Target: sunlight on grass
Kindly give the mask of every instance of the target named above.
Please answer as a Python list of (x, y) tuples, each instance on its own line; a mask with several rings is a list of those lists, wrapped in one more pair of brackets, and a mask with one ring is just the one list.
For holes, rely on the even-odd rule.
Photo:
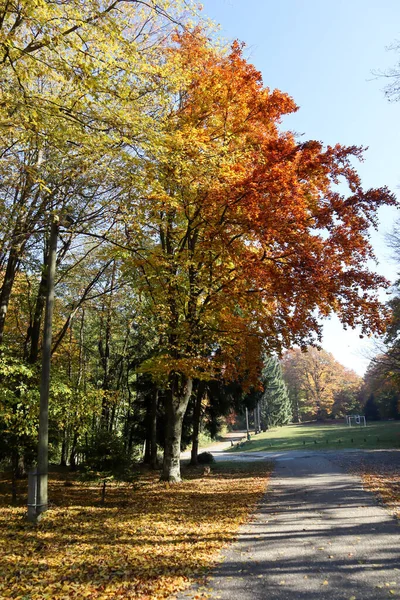
[(376, 422), (365, 427), (349, 427), (343, 424), (303, 425), (291, 425), (271, 430), (257, 435), (253, 434), (251, 440), (236, 447), (232, 450), (249, 451), (291, 450), (312, 449), (335, 450), (343, 448), (362, 448), (366, 449), (387, 448), (400, 448), (400, 420), (390, 422)]

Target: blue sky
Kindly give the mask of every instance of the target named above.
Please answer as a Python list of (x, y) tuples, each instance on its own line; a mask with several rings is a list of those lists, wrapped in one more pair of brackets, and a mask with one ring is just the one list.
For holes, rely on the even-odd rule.
[[(400, 61), (400, 52), (388, 51), (387, 47), (400, 38), (400, 0), (254, 0), (203, 0), (204, 14), (220, 24), (221, 37), (229, 40), (238, 39), (246, 43), (246, 56), (261, 72), (266, 86), (288, 92), (300, 107), (298, 113), (285, 118), (283, 126), (304, 135), (302, 139), (317, 139), (326, 144), (337, 143), (366, 146), (365, 162), (357, 166), (365, 187), (380, 187), (385, 185), (400, 196), (400, 103), (389, 103), (384, 96), (385, 79), (374, 77), (373, 71), (384, 71)], [(334, 318), (325, 325), (323, 347), (332, 353), (344, 365), (362, 374), (368, 363), (366, 356), (372, 352), (370, 340), (360, 340), (358, 331), (343, 332), (339, 322)], [(393, 281), (399, 268), (390, 259), (390, 251), (386, 246), (384, 237), (400, 214), (395, 208), (385, 208), (380, 211), (380, 228), (370, 236), (379, 262), (376, 270)]]

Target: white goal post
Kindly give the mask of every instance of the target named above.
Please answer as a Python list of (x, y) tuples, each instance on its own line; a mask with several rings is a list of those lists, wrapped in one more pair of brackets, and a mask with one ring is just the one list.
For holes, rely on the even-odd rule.
[(366, 426), (366, 420), (365, 416), (361, 415), (346, 415), (346, 422), (349, 427), (354, 426)]

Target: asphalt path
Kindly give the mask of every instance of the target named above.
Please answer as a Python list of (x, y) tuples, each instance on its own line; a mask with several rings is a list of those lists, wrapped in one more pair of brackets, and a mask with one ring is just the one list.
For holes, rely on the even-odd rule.
[(213, 453), (216, 460), (274, 460), (275, 468), (267, 493), (249, 522), (242, 526), (236, 541), (222, 551), (220, 564), (213, 571), (205, 590), (197, 585), (179, 595), (179, 599), (204, 597), (222, 600), (375, 600), (400, 597), (400, 526), (389, 511), (379, 504), (373, 495), (363, 489), (360, 478), (345, 472), (335, 459), (335, 453), (306, 451), (229, 453), (216, 449)]

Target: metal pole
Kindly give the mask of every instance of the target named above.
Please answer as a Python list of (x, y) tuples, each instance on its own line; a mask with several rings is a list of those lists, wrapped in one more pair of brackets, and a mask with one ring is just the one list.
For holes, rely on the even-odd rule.
[(39, 437), (38, 448), (38, 467), (36, 520), (39, 521), (42, 513), (46, 512), (48, 507), (48, 407), (50, 376), (51, 353), (52, 331), (52, 322), (54, 303), (54, 286), (56, 266), (56, 257), (59, 222), (58, 217), (53, 217), (50, 233), (49, 249), (47, 271), (47, 289), (45, 313), (43, 338), (41, 382), (40, 391)]

